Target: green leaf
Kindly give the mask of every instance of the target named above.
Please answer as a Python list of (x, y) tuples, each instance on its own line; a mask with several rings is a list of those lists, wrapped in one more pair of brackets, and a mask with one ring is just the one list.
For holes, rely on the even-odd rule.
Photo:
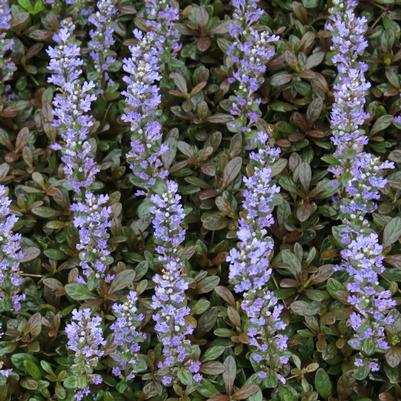
[(45, 256), (46, 256), (50, 259), (58, 261), (65, 259), (66, 255), (60, 250), (56, 249), (46, 249), (44, 252)]
[(113, 281), (110, 287), (109, 291), (110, 293), (114, 293), (130, 286), (131, 285), (135, 278), (135, 271), (133, 270), (127, 269), (117, 274), (116, 278)]
[(318, 7), (319, 3), (319, 0), (302, 0), (302, 3), (305, 8), (314, 8)]
[(285, 265), (287, 266), (289, 271), (295, 276), (302, 271), (302, 267), (301, 263), (296, 255), (289, 250), (287, 249), (283, 251), (282, 250), (281, 255), (282, 259)]
[(222, 188), (226, 188), (231, 182), (233, 182), (241, 170), (242, 162), (242, 158), (240, 157), (236, 157), (234, 158), (228, 162), (224, 169), (223, 176)]
[(320, 368), (316, 371), (315, 378), (315, 387), (317, 391), (321, 397), (326, 399), (333, 394), (333, 387), (329, 376), (326, 371), (322, 368)]
[(32, 213), (40, 217), (45, 218), (54, 218), (60, 215), (60, 212), (51, 208), (43, 206), (39, 207), (36, 207), (32, 209)]
[(68, 389), (74, 389), (78, 388), (78, 381), (77, 377), (73, 376), (68, 376), (63, 382), (64, 387)]
[(288, 112), (293, 110), (296, 109), (296, 106), (292, 105), (292, 104), (280, 101), (273, 101), (270, 105), (271, 109), (275, 111), (282, 112)]
[(216, 346), (212, 346), (212, 347), (206, 350), (202, 357), (202, 362), (211, 361), (216, 359), (221, 355), (223, 354), (226, 348), (225, 346), (217, 345)]
[(22, 8), (30, 13), (32, 13), (34, 8), (30, 0), (18, 0), (18, 3)]
[(41, 378), (41, 373), (40, 369), (36, 364), (36, 363), (31, 360), (27, 359), (26, 358), (23, 362), (24, 369), (26, 373), (36, 380), (40, 380)]
[(44, 5), (43, 0), (37, 0), (35, 3), (35, 4), (32, 11), (31, 12), (32, 15), (36, 15), (40, 13), (41, 11), (45, 10), (45, 6)]
[(376, 120), (370, 132), (370, 135), (373, 135), (387, 128), (392, 124), (393, 120), (393, 116), (391, 115), (383, 115)]
[(74, 300), (79, 301), (83, 301), (89, 299), (94, 299), (95, 297), (88, 289), (85, 285), (77, 283), (73, 283), (65, 285), (65, 290), (68, 296)]
[(218, 212), (213, 212), (215, 213), (204, 213), (201, 218), (203, 225), (204, 228), (211, 231), (216, 231), (224, 229), (227, 225), (228, 225), (229, 221), (222, 213)]
[(401, 236), (401, 218), (399, 217), (394, 217), (396, 218), (391, 219), (389, 223), (385, 226), (383, 234), (383, 246), (387, 246), (391, 245), (397, 241)]
[(180, 368), (177, 373), (177, 376), (179, 380), (183, 385), (188, 386), (192, 384), (192, 375), (188, 370), (184, 368)]
[(280, 386), (278, 392), (280, 401), (295, 401), (299, 400), (299, 396), (295, 389), (291, 386), (287, 386)]
[(235, 379), (237, 372), (236, 363), (234, 357), (230, 355), (225, 359), (224, 364), (225, 370), (223, 374), (223, 380), (225, 385), (225, 389), (227, 394), (231, 394), (233, 390), (233, 387)]
[(332, 297), (337, 299), (338, 297), (338, 292), (341, 291), (345, 291), (346, 289), (343, 284), (336, 280), (332, 278), (329, 278), (327, 281), (326, 288), (328, 292)]
[(11, 357), (11, 361), (16, 368), (22, 371), (23, 369), (24, 371), (24, 361), (28, 360), (36, 364), (38, 363), (38, 360), (33, 355), (26, 353), (16, 353), (18, 354), (13, 354)]
[(302, 316), (312, 316), (318, 314), (320, 310), (320, 304), (317, 302), (313, 302), (309, 303), (301, 300), (297, 300), (299, 301), (295, 301), (290, 305), (290, 309), (296, 314)]

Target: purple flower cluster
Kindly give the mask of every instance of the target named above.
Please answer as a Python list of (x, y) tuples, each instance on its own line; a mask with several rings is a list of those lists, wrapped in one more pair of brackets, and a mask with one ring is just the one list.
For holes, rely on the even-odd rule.
[(7, 54), (13, 47), (13, 41), (6, 37), (7, 32), (10, 28), (11, 13), (8, 0), (0, 0), (0, 66), (1, 76), (0, 93), (3, 93), (5, 88), (4, 85), (5, 82), (11, 79), (13, 74), (16, 69), (15, 65)]
[(236, 292), (244, 294), (241, 306), (249, 320), (247, 326), (247, 332), (249, 339), (249, 344), (253, 346), (251, 358), (256, 363), (260, 379), (265, 379), (270, 375), (284, 383), (285, 379), (280, 373), (283, 366), (288, 362), (287, 337), (281, 333), (286, 326), (280, 317), (283, 307), (272, 291), (267, 288), (273, 270), (269, 267), (274, 245), (272, 238), (268, 234), (267, 230), (274, 222), (272, 214), (274, 206), (275, 194), (279, 192), (279, 188), (272, 183), (271, 172), (271, 165), (276, 161), (279, 152), (277, 148), (270, 148), (267, 143), (268, 137), (266, 133), (259, 132), (257, 145), (258, 151), (250, 153), (250, 161), (254, 173), (248, 178), (244, 179), (245, 186), (243, 206), (244, 216), (240, 218), (237, 234), (239, 241), (238, 247), (231, 250), (227, 259), (230, 264), (229, 278)]
[(244, 214), (240, 219), (237, 234), (239, 241), (237, 248), (232, 248), (227, 259), (230, 264), (229, 278), (236, 292), (244, 293), (241, 307), (248, 318), (247, 331), (249, 342), (253, 347), (251, 358), (261, 379), (271, 378), (286, 382), (280, 372), (283, 366), (288, 362), (287, 337), (281, 333), (286, 326), (280, 317), (283, 307), (268, 286), (272, 272), (269, 266), (273, 251), (274, 243), (267, 230), (274, 222), (272, 214), (274, 206), (275, 196), (280, 190), (272, 181), (272, 164), (278, 160), (279, 149), (269, 145), (269, 137), (267, 133), (256, 128), (256, 124), (260, 118), (259, 99), (255, 96), (263, 81), (263, 75), (266, 70), (266, 63), (276, 54), (271, 44), (279, 39), (265, 31), (258, 31), (255, 27), (263, 13), (255, 1), (233, 0), (234, 12), (230, 31), (233, 41), (228, 53), (234, 64), (233, 82), (239, 82), (233, 98), (232, 114), (240, 120), (241, 131), (250, 133), (257, 138), (253, 141), (257, 151), (250, 153), (250, 164), (253, 170), (251, 175), (244, 179), (245, 186), (243, 206)]
[(54, 113), (54, 125), (58, 128), (64, 142), (64, 146), (54, 145), (54, 149), (61, 150), (67, 183), (77, 194), (92, 184), (96, 174), (99, 170), (93, 156), (95, 152), (95, 144), (88, 139), (90, 130), (94, 123), (93, 119), (89, 113), (92, 103), (97, 97), (93, 94), (94, 82), (81, 82), (83, 61), (80, 55), (80, 48), (73, 38), (75, 26), (69, 18), (62, 22), (59, 32), (53, 37), (58, 46), (50, 47), (47, 51), (50, 57), (49, 70), (53, 73), (48, 80), (61, 90), (53, 99)]
[(243, 132), (248, 131), (253, 124), (260, 118), (260, 113), (259, 109), (260, 99), (254, 94), (257, 92), (264, 80), (263, 76), (266, 70), (266, 65), (274, 55), (275, 51), (272, 44), (278, 40), (278, 37), (270, 34), (264, 30), (260, 31), (255, 28), (255, 25), (263, 14), (263, 10), (258, 7), (258, 1), (252, 0), (233, 0), (232, 3), (234, 8), (233, 15), (233, 21), (230, 25), (229, 30), (232, 40), (227, 52), (229, 56), (235, 65), (235, 69), (233, 75), (230, 79), (231, 83), (237, 82), (238, 86), (232, 99), (233, 103), (231, 113), (238, 118)]
[[(3, 361), (0, 361), (0, 385), (1, 387), (4, 383), (4, 382), (9, 376), (12, 372), (12, 369), (3, 369)], [(1, 330), (1, 323), (0, 325), (0, 339), (2, 338), (4, 333)]]
[(138, 329), (144, 316), (137, 310), (138, 294), (134, 291), (130, 291), (125, 302), (121, 304), (117, 304), (113, 305), (113, 311), (116, 318), (115, 322), (112, 324), (111, 329), (113, 333), (113, 342), (117, 349), (111, 355), (116, 364), (112, 371), (115, 376), (124, 377), (128, 380), (134, 379), (136, 374), (139, 369), (139, 364), (138, 355), (140, 348), (139, 344), (145, 340), (146, 336)]
[(161, 72), (164, 56), (178, 50), (180, 46), (178, 42), (179, 35), (175, 25), (179, 17), (178, 8), (175, 2), (150, 0), (145, 3), (144, 23), (148, 30), (146, 33), (134, 29), (134, 35), (137, 40), (136, 44), (130, 47), (131, 57), (124, 60), (124, 70), (128, 75), (123, 78), (127, 85), (127, 90), (123, 92), (127, 105), (123, 120), (130, 123), (132, 135), (131, 140), (131, 149), (127, 157), (134, 175), (135, 183), (146, 190), (138, 193), (149, 195), (152, 203), (153, 225), (155, 232), (156, 251), (159, 255), (159, 260), (162, 266), (162, 272), (154, 276), (155, 294), (152, 300), (153, 318), (156, 323), (155, 330), (163, 346), (162, 359), (158, 365), (160, 379), (165, 386), (173, 384), (179, 369), (183, 368), (191, 373), (195, 382), (201, 381), (200, 362), (191, 359), (191, 343), (187, 338), (193, 331), (193, 327), (189, 325), (185, 319), (189, 314), (185, 293), (188, 285), (183, 276), (184, 262), (179, 255), (178, 248), (185, 238), (185, 229), (183, 228), (184, 212), (180, 202), (181, 198), (177, 193), (178, 185), (172, 181), (167, 181), (167, 190), (162, 194), (153, 194), (153, 188), (158, 179), (166, 179), (168, 174), (163, 165), (161, 155), (168, 150), (167, 145), (162, 143), (162, 127), (159, 121), (161, 98), (159, 84), (162, 77)]
[(176, 23), (179, 19), (179, 9), (178, 5), (175, 1), (161, 0), (147, 0), (145, 3), (145, 24), (147, 28), (159, 34), (163, 42), (164, 50), (172, 50), (174, 54), (182, 47), (179, 40), (180, 34), (176, 26)]
[(88, 21), (95, 27), (90, 32), (91, 41), (89, 41), (90, 55), (93, 60), (95, 69), (101, 80), (103, 79), (108, 86), (114, 83), (110, 78), (109, 75), (111, 65), (116, 62), (113, 51), (111, 49), (115, 42), (113, 35), (115, 30), (114, 21), (117, 15), (116, 0), (99, 0), (97, 3), (97, 8), (98, 10), (90, 15)]
[(0, 251), (1, 255), (0, 268), (0, 311), (18, 311), (21, 307), (21, 303), (25, 298), (24, 294), (20, 294), (20, 288), (23, 281), (21, 277), (20, 266), (23, 256), (20, 245), (21, 235), (13, 233), (13, 228), (18, 219), (10, 210), (11, 201), (7, 195), (7, 188), (0, 184)]
[(100, 384), (102, 381), (102, 376), (92, 373), (97, 366), (100, 359), (104, 354), (103, 347), (107, 344), (103, 337), (103, 332), (101, 326), (102, 318), (98, 316), (92, 316), (90, 308), (79, 310), (73, 310), (72, 315), (72, 322), (66, 325), (65, 329), (68, 339), (67, 348), (74, 353), (74, 362), (72, 366), (72, 371), (83, 380), (78, 391), (77, 391), (74, 398), (78, 401), (90, 393), (89, 384)]
[(94, 181), (99, 168), (94, 158), (96, 147), (95, 141), (89, 138), (90, 130), (95, 122), (90, 114), (91, 104), (97, 97), (92, 93), (95, 86), (93, 82), (87, 82), (81, 83), (83, 61), (80, 55), (80, 49), (73, 36), (75, 27), (71, 20), (67, 19), (62, 22), (59, 32), (55, 35), (56, 47), (47, 49), (51, 59), (49, 67), (53, 75), (48, 80), (58, 87), (60, 91), (55, 97), (53, 101), (55, 119), (54, 124), (58, 129), (64, 142), (62, 146), (54, 144), (54, 149), (61, 150), (67, 184), (74, 190), (76, 203), (70, 207), (76, 214), (73, 222), (79, 233), (80, 241), (76, 248), (80, 251), (80, 264), (86, 277), (91, 278), (104, 278), (107, 267), (112, 261), (107, 248), (107, 230), (111, 225), (111, 209), (107, 204), (109, 199), (107, 195), (94, 195), (88, 188)]
[(383, 176), (384, 170), (393, 167), (393, 163), (385, 162), (363, 150), (369, 139), (361, 128), (368, 115), (364, 110), (366, 92), (370, 86), (365, 80), (366, 64), (358, 60), (367, 46), (365, 37), (366, 27), (366, 18), (356, 16), (355, 9), (358, 1), (352, 0), (335, 0), (330, 11), (331, 15), (327, 27), (332, 34), (333, 63), (337, 66), (338, 74), (334, 89), (335, 102), (331, 116), (332, 141), (336, 148), (335, 155), (339, 163), (331, 169), (339, 183), (339, 206), (340, 216), (344, 225), (341, 235), (345, 248), (341, 251), (342, 263), (339, 268), (347, 272), (350, 278), (347, 287), (350, 293), (348, 300), (354, 309), (348, 321), (354, 332), (354, 337), (348, 342), (353, 348), (360, 351), (355, 360), (355, 366), (365, 372), (376, 371), (380, 368), (373, 356), (377, 352), (382, 353), (388, 349), (384, 326), (392, 323), (392, 318), (388, 314), (395, 304), (391, 297), (391, 292), (382, 288), (379, 281), (379, 275), (384, 272), (382, 249), (378, 237), (370, 228), (366, 215), (376, 210), (376, 201), (380, 196), (379, 192), (387, 184)]
[(167, 173), (160, 158), (163, 153), (167, 151), (167, 146), (162, 143), (162, 128), (158, 120), (160, 112), (159, 108), (161, 101), (159, 83), (162, 77), (160, 72), (161, 66), (161, 58), (165, 50), (173, 46), (177, 47), (176, 42), (172, 43), (171, 38), (176, 38), (177, 34), (174, 25), (178, 18), (178, 8), (169, 5), (167, 1), (160, 1), (151, 0), (146, 3), (146, 13), (149, 18), (145, 23), (151, 31), (144, 33), (136, 29), (133, 33), (138, 42), (130, 47), (131, 57), (124, 59), (123, 69), (128, 74), (123, 78), (128, 88), (122, 92), (126, 99), (126, 109), (122, 119), (131, 125), (131, 148), (127, 158), (135, 177), (135, 183), (139, 186), (148, 188), (154, 185), (157, 178), (163, 179), (167, 177)]
[(98, 279), (105, 277), (108, 267), (113, 261), (109, 250), (107, 241), (109, 237), (108, 230), (111, 226), (111, 222), (110, 218), (112, 211), (110, 206), (107, 206), (108, 200), (108, 195), (96, 195), (90, 192), (86, 192), (83, 202), (77, 202), (71, 205), (71, 209), (74, 213), (74, 225), (79, 231), (80, 241), (76, 249), (80, 251), (80, 264), (86, 277), (94, 277)]
[(131, 127), (131, 149), (127, 155), (127, 159), (137, 181), (145, 187), (154, 185), (157, 177), (165, 179), (166, 175), (160, 157), (167, 149), (162, 143), (162, 129), (160, 124), (157, 120), (158, 116), (158, 108), (160, 104), (160, 92), (158, 84), (161, 78), (159, 71), (159, 58), (162, 47), (158, 33), (152, 32), (143, 33), (136, 29), (133, 34), (139, 43), (130, 46), (131, 58), (124, 59), (124, 71), (128, 74), (123, 78), (127, 85), (127, 90), (122, 92), (126, 99), (126, 111), (122, 117), (123, 121), (128, 122)]
[(190, 314), (190, 310), (186, 303), (185, 292), (188, 288), (188, 284), (183, 277), (183, 271), (185, 267), (184, 260), (180, 257), (179, 248), (185, 238), (185, 231), (183, 227), (184, 211), (181, 205), (181, 197), (177, 193), (178, 185), (173, 181), (168, 180), (167, 185), (167, 191), (160, 195), (156, 194), (151, 196), (151, 200), (154, 205), (152, 212), (153, 216), (153, 223), (155, 240), (157, 244), (156, 251), (159, 255), (159, 261), (162, 266), (162, 272), (154, 276), (155, 288), (155, 294), (152, 299), (152, 308), (156, 311), (152, 317), (156, 323), (155, 328), (159, 339), (163, 346), (163, 358), (158, 365), (162, 379), (162, 383), (167, 386), (172, 384), (178, 370), (181, 366), (185, 366), (193, 375), (193, 379), (196, 383), (201, 380), (200, 369), (200, 363), (191, 359), (191, 344), (187, 338), (193, 331), (193, 327), (184, 319)]

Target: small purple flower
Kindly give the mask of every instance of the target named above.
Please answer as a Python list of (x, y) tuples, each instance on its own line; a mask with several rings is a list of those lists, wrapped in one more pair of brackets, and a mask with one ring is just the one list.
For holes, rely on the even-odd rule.
[[(3, 361), (0, 361), (0, 375), (3, 379), (7, 379), (12, 372), (12, 369), (3, 369)], [(0, 339), (2, 338), (3, 334), (3, 333), (4, 332), (0, 331)], [(0, 329), (1, 331), (1, 323), (0, 325)]]
[(88, 137), (94, 121), (90, 113), (92, 103), (97, 97), (92, 93), (95, 86), (93, 82), (81, 82), (83, 61), (80, 55), (80, 48), (75, 41), (73, 34), (76, 27), (69, 18), (62, 22), (59, 32), (55, 35), (56, 47), (47, 49), (50, 59), (49, 69), (52, 73), (49, 81), (58, 87), (60, 91), (53, 100), (55, 120), (53, 125), (59, 129), (64, 144), (52, 146), (57, 150), (61, 150), (67, 184), (73, 189), (75, 201), (70, 208), (75, 212), (73, 222), (79, 233), (79, 242), (76, 247), (79, 252), (80, 264), (86, 277), (92, 279), (103, 279), (107, 274), (107, 268), (112, 262), (107, 241), (109, 237), (108, 230), (111, 226), (111, 207), (107, 205), (109, 199), (107, 195), (95, 195), (88, 189), (93, 183), (99, 168), (95, 160), (96, 142)]
[(74, 361), (71, 370), (75, 376), (86, 376), (86, 384), (81, 388), (76, 391), (75, 398), (78, 401), (90, 393), (89, 384), (100, 384), (102, 380), (101, 376), (93, 373), (98, 365), (99, 361), (104, 354), (103, 347), (107, 344), (103, 337), (103, 332), (101, 326), (102, 318), (99, 316), (93, 316), (90, 308), (79, 310), (73, 310), (72, 315), (72, 321), (66, 325), (65, 331), (68, 338), (67, 348), (74, 353)]
[(280, 317), (283, 307), (268, 286), (271, 276), (270, 261), (273, 253), (274, 243), (266, 230), (274, 223), (273, 212), (275, 197), (280, 190), (272, 181), (272, 166), (278, 160), (279, 148), (269, 146), (270, 139), (267, 133), (257, 128), (261, 113), (259, 109), (260, 100), (256, 94), (263, 82), (267, 63), (276, 53), (272, 45), (278, 38), (255, 28), (264, 11), (258, 7), (258, 2), (251, 0), (233, 0), (232, 4), (234, 8), (233, 19), (229, 29), (233, 41), (228, 50), (228, 54), (234, 63), (234, 72), (230, 82), (238, 84), (232, 98), (233, 107), (231, 113), (240, 123), (240, 130), (251, 134), (255, 137), (253, 145), (257, 149), (250, 153), (251, 176), (244, 178), (245, 188), (243, 206), (244, 214), (240, 219), (237, 234), (239, 241), (237, 247), (231, 249), (227, 260), (230, 264), (229, 279), (237, 293), (244, 293), (241, 307), (248, 319), (247, 333), (252, 350), (251, 357), (258, 369), (258, 376), (262, 381), (271, 375), (278, 381), (285, 381), (280, 372), (288, 360), (287, 337), (280, 333), (286, 326)]
[(148, 0), (145, 5), (145, 23), (150, 31), (144, 33), (136, 29), (132, 32), (138, 42), (130, 47), (131, 57), (123, 60), (123, 69), (127, 74), (123, 79), (127, 85), (127, 89), (121, 93), (126, 97), (126, 109), (122, 119), (131, 125), (131, 149), (126, 157), (135, 176), (135, 182), (139, 187), (150, 188), (155, 184), (157, 179), (165, 179), (167, 175), (160, 157), (167, 151), (167, 146), (162, 143), (162, 128), (158, 120), (160, 112), (159, 108), (161, 103), (159, 83), (162, 77), (161, 73), (162, 55), (169, 51), (175, 51), (179, 48), (178, 41), (179, 36), (175, 25), (180, 15), (177, 7), (165, 1)]
[(0, 250), (1, 254), (0, 269), (0, 310), (5, 311), (18, 311), (21, 307), (21, 302), (25, 299), (25, 295), (20, 293), (23, 280), (21, 276), (20, 264), (23, 259), (23, 254), (20, 243), (22, 235), (13, 233), (13, 228), (18, 219), (10, 210), (11, 200), (7, 197), (7, 188), (0, 184)]
[(126, 97), (126, 110), (121, 119), (131, 125), (131, 150), (127, 155), (127, 159), (137, 180), (146, 187), (154, 185), (157, 178), (165, 178), (166, 174), (160, 157), (167, 149), (162, 143), (162, 132), (161, 125), (157, 120), (160, 102), (160, 90), (158, 84), (161, 78), (159, 71), (160, 57), (163, 48), (161, 39), (157, 33), (153, 32), (143, 33), (135, 29), (134, 34), (138, 41), (136, 45), (130, 46), (131, 58), (124, 59), (123, 69), (127, 74), (123, 79), (127, 85), (127, 89), (121, 93)]
[(13, 40), (7, 38), (7, 32), (10, 28), (10, 22), (12, 17), (10, 9), (8, 0), (0, 0), (0, 70), (1, 78), (0, 93), (3, 93), (5, 88), (4, 83), (12, 78), (13, 74), (16, 70), (16, 67), (7, 53), (12, 50), (13, 44)]
[(144, 341), (147, 336), (140, 331), (139, 327), (143, 319), (143, 315), (139, 313), (137, 307), (138, 297), (136, 291), (130, 291), (126, 301), (121, 304), (113, 304), (113, 311), (116, 318), (115, 322), (112, 324), (111, 329), (113, 333), (113, 342), (116, 348), (112, 355), (116, 365), (113, 369), (113, 375), (120, 377), (124, 377), (128, 380), (134, 379), (138, 369), (138, 355), (140, 348), (139, 343)]
[(163, 357), (158, 365), (163, 384), (167, 386), (172, 384), (178, 370), (182, 366), (186, 366), (190, 372), (195, 374), (194, 378), (195, 382), (200, 380), (199, 370), (200, 366), (198, 361), (191, 361), (191, 344), (187, 337), (192, 334), (193, 328), (185, 319), (190, 313), (185, 294), (189, 286), (183, 277), (184, 262), (179, 253), (179, 248), (185, 239), (185, 231), (183, 224), (185, 214), (181, 202), (181, 197), (177, 193), (178, 185), (173, 181), (167, 181), (167, 191), (160, 195), (152, 195), (150, 199), (154, 205), (152, 212), (155, 241), (157, 245), (156, 251), (159, 255), (159, 261), (162, 266), (161, 274), (156, 274), (153, 280), (155, 284), (155, 294), (152, 299), (152, 307), (155, 312), (153, 318), (156, 324), (155, 330), (163, 347), (162, 352)]
[(111, 49), (115, 42), (115, 39), (113, 35), (115, 30), (115, 20), (117, 15), (116, 0), (99, 0), (97, 3), (97, 11), (91, 14), (88, 20), (95, 28), (90, 30), (91, 41), (89, 41), (90, 55), (94, 62), (95, 69), (99, 75), (100, 80), (104, 78), (106, 84), (110, 85), (114, 83), (110, 78), (109, 74), (111, 65), (116, 62), (116, 59), (114, 53)]
[(108, 239), (109, 237), (108, 230), (111, 226), (111, 207), (107, 205), (109, 198), (107, 195), (96, 195), (90, 192), (86, 192), (83, 200), (72, 204), (71, 209), (74, 213), (73, 224), (78, 229), (79, 237), (79, 242), (76, 249), (79, 251), (80, 265), (86, 278), (93, 277), (97, 279), (105, 277), (108, 267), (113, 261), (108, 248)]
[(230, 80), (232, 83), (237, 82), (238, 84), (235, 95), (232, 99), (233, 104), (231, 113), (235, 118), (239, 117), (242, 121), (243, 127), (240, 129), (245, 133), (260, 117), (260, 113), (259, 109), (260, 99), (255, 95), (264, 80), (264, 74), (266, 70), (266, 65), (275, 54), (275, 48), (271, 45), (279, 39), (277, 36), (271, 35), (266, 31), (256, 30), (255, 25), (263, 14), (263, 10), (258, 7), (258, 1), (250, 0), (233, 0), (232, 4), (234, 8), (232, 22), (229, 27), (229, 31), (232, 37), (232, 42), (228, 48), (227, 53), (235, 65), (234, 73)]
[(355, 12), (357, 0), (335, 0), (331, 9), (327, 28), (332, 34), (333, 63), (337, 68), (338, 74), (334, 89), (335, 100), (331, 117), (332, 141), (336, 148), (334, 155), (339, 162), (329, 169), (337, 179), (341, 195), (336, 198), (343, 226), (341, 233), (341, 241), (346, 245), (341, 252), (342, 262), (336, 269), (346, 271), (350, 277), (346, 287), (349, 292), (348, 302), (354, 309), (349, 318), (348, 323), (355, 333), (349, 341), (350, 346), (359, 351), (355, 359), (355, 366), (359, 369), (364, 367), (373, 372), (378, 370), (379, 366), (372, 356), (376, 353), (383, 353), (389, 348), (384, 327), (393, 323), (393, 318), (388, 314), (396, 303), (391, 297), (391, 292), (380, 285), (379, 276), (384, 272), (382, 248), (377, 234), (373, 233), (366, 215), (375, 211), (377, 207), (376, 201), (380, 198), (380, 192), (388, 182), (383, 177), (385, 169), (394, 168), (393, 163), (380, 161), (378, 157), (364, 151), (364, 147), (369, 141), (362, 128), (368, 114), (364, 111), (366, 93), (370, 86), (364, 77), (368, 66), (359, 60), (368, 44), (365, 38), (366, 28), (366, 18), (357, 16)]
[(73, 35), (75, 26), (69, 18), (62, 22), (60, 30), (54, 37), (57, 47), (50, 47), (47, 51), (50, 57), (49, 69), (52, 73), (49, 81), (58, 87), (60, 91), (53, 100), (54, 112), (54, 126), (58, 128), (64, 142), (63, 146), (55, 145), (55, 150), (61, 150), (67, 184), (77, 193), (91, 185), (99, 169), (94, 159), (95, 147), (93, 141), (89, 140), (89, 133), (94, 121), (90, 114), (91, 104), (97, 97), (92, 93), (95, 86), (93, 82), (87, 82), (81, 83), (83, 61), (80, 55), (80, 48), (75, 42)]

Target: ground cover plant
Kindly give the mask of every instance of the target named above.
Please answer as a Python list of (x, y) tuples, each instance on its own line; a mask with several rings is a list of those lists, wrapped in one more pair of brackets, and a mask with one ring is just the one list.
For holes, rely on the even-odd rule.
[(399, 310), (401, 273), (401, 140), (400, 41), (401, 2), (397, 0), (260, 0), (142, 0), (0, 0), (0, 401), (84, 400), (277, 401), (396, 401), (401, 399), (401, 314)]

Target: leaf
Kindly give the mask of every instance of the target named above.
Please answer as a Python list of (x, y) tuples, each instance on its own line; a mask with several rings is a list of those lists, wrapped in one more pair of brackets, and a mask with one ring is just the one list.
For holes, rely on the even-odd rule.
[(280, 386), (278, 392), (280, 401), (297, 401), (299, 398), (298, 394), (294, 388), (290, 386)]
[(44, 285), (54, 291), (56, 296), (61, 296), (65, 294), (64, 286), (63, 285), (59, 280), (52, 278), (44, 278), (43, 281)]
[(60, 215), (60, 212), (51, 208), (43, 206), (42, 207), (38, 207), (32, 208), (32, 213), (40, 217), (45, 218), (54, 218)]
[(397, 241), (401, 236), (401, 219), (400, 217), (396, 217), (392, 219), (391, 219), (389, 223), (385, 226), (383, 234), (383, 246), (387, 246), (391, 245)]
[(236, 375), (236, 363), (234, 357), (230, 355), (225, 359), (224, 364), (225, 370), (223, 374), (223, 379), (225, 386), (226, 393), (231, 396), (233, 389), (233, 387)]
[(75, 283), (71, 283), (64, 286), (65, 290), (68, 296), (74, 300), (78, 301), (82, 301), (90, 299), (94, 299), (95, 297), (91, 292), (84, 284)]
[(296, 255), (289, 250), (285, 250), (281, 252), (281, 256), (284, 263), (289, 269), (291, 273), (295, 276), (299, 273), (301, 272), (302, 268), (301, 262), (299, 260)]
[(225, 368), (223, 364), (221, 362), (215, 361), (209, 361), (211, 362), (202, 363), (201, 368), (201, 372), (207, 375), (215, 376), (216, 375), (220, 375), (224, 372)]
[(37, 358), (30, 354), (26, 353), (18, 353), (11, 355), (11, 361), (16, 368), (20, 370), (24, 370), (24, 361), (28, 360), (36, 364), (38, 363), (38, 362)]
[(116, 278), (113, 281), (110, 287), (109, 292), (112, 294), (123, 289), (128, 287), (131, 285), (135, 278), (135, 272), (136, 271), (127, 269), (117, 274)]
[(259, 386), (255, 384), (245, 384), (231, 396), (231, 399), (236, 400), (243, 400), (247, 399), (252, 395), (256, 393), (259, 389)]
[(307, 120), (311, 125), (316, 121), (318, 120), (323, 110), (324, 104), (323, 99), (319, 96), (315, 97), (309, 105), (307, 111), (306, 116)]
[(318, 7), (319, 3), (319, 0), (302, 0), (302, 3), (305, 8), (314, 8)]
[(27, 359), (23, 361), (23, 363), (24, 369), (26, 373), (36, 380), (40, 380), (41, 378), (41, 373), (40, 368), (31, 360)]
[(44, 251), (44, 255), (48, 257), (50, 259), (58, 261), (65, 259), (66, 256), (61, 250), (57, 249), (47, 249)]
[(201, 359), (202, 362), (212, 361), (216, 359), (221, 355), (223, 354), (226, 348), (225, 346), (220, 345), (216, 345), (206, 350)]
[(309, 191), (312, 175), (312, 173), (311, 168), (309, 164), (303, 161), (297, 167), (294, 173), (294, 178), (297, 177), (305, 191)]
[(233, 295), (229, 289), (225, 287), (221, 286), (217, 286), (214, 290), (225, 302), (232, 306), (235, 306), (235, 299)]
[(401, 349), (397, 347), (391, 347), (390, 349), (386, 351), (385, 356), (386, 361), (390, 367), (395, 368), (401, 363)]
[(175, 73), (171, 73), (170, 76), (171, 77), (178, 88), (182, 93), (187, 94), (188, 92), (187, 84), (185, 78), (180, 73), (174, 72)]
[(68, 376), (63, 382), (64, 387), (68, 389), (74, 389), (78, 388), (78, 378), (74, 376)]
[(29, 321), (28, 321), (30, 332), (33, 338), (37, 337), (41, 332), (42, 322), (42, 318), (41, 314), (37, 312), (38, 313), (36, 313), (30, 317)]
[(373, 126), (370, 131), (370, 135), (372, 136), (377, 133), (387, 128), (392, 124), (393, 120), (393, 116), (391, 115), (383, 115), (376, 120)]
[(199, 319), (198, 324), (198, 332), (202, 334), (204, 334), (208, 332), (214, 327), (217, 320), (218, 312), (217, 308), (216, 307), (212, 307), (204, 313), (203, 313)]
[(21, 262), (25, 263), (33, 260), (37, 258), (40, 254), (40, 249), (33, 247), (23, 248), (23, 260), (22, 258)]
[(216, 276), (207, 276), (199, 282), (197, 286), (196, 291), (198, 294), (204, 294), (214, 290), (216, 288), (220, 281), (220, 277)]
[(318, 314), (320, 310), (320, 304), (316, 302), (307, 303), (307, 302), (299, 300), (296, 301), (295, 301), (290, 305), (290, 309), (296, 314), (302, 316), (312, 316)]
[(204, 228), (211, 231), (216, 231), (224, 229), (227, 225), (228, 225), (229, 221), (222, 213), (218, 212), (213, 212), (215, 213), (204, 213), (201, 218), (203, 225)]
[(188, 370), (184, 368), (180, 368), (177, 373), (177, 377), (181, 383), (182, 384), (185, 386), (188, 386), (192, 384), (192, 375)]
[(285, 72), (281, 72), (274, 75), (273, 76), (271, 80), (271, 85), (274, 86), (280, 86), (284, 85), (288, 83), (292, 80), (293, 75), (289, 73)]
[(226, 188), (237, 176), (241, 170), (242, 162), (242, 158), (238, 156), (228, 162), (224, 169), (223, 176), (222, 188)]
[(322, 398), (326, 399), (332, 395), (333, 391), (333, 387), (329, 376), (326, 371), (322, 368), (320, 368), (316, 371), (315, 378), (315, 382), (314, 380), (316, 390)]

